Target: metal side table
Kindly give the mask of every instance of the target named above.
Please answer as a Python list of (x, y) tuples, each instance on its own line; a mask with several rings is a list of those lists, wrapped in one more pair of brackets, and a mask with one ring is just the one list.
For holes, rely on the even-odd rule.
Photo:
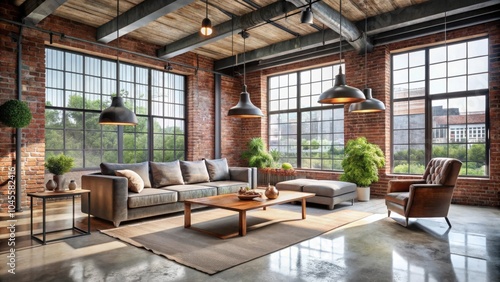
[[(39, 242), (43, 244), (54, 241), (59, 240), (81, 236), (90, 234), (90, 214), (88, 214), (87, 223), (87, 231), (83, 230), (75, 226), (75, 196), (80, 195), (87, 193), (89, 194), (88, 209), (90, 212), (90, 190), (69, 190), (62, 192), (52, 192), (50, 191), (31, 193), (26, 194), (31, 198), (31, 202), (30, 206), (31, 210), (31, 237)], [(65, 197), (71, 197), (73, 205), (72, 220), (72, 228), (63, 229), (48, 231), (46, 229), (46, 200), (56, 198), (62, 198)], [(42, 233), (34, 234), (33, 229), (33, 198), (38, 198), (42, 199), (43, 203), (43, 211), (42, 218), (43, 222), (42, 226), (43, 230)], [(74, 234), (52, 239), (47, 240), (47, 234), (59, 232), (68, 230), (72, 230)]]

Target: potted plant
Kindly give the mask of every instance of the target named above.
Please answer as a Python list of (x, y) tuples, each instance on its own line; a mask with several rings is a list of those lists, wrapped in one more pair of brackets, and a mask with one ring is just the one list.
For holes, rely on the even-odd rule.
[(56, 182), (57, 186), (55, 189), (56, 192), (63, 192), (65, 189), (65, 179), (64, 174), (68, 172), (73, 168), (74, 164), (74, 158), (70, 157), (63, 154), (58, 154), (60, 155), (51, 156), (46, 160), (45, 166), (50, 173), (54, 174), (53, 179)]
[(32, 115), (30, 110), (26, 102), (24, 102), (17, 100), (9, 100), (0, 106), (0, 121), (4, 124), (10, 127), (17, 128), (21, 128), (26, 127), (30, 123), (32, 119)]
[(365, 137), (360, 137), (348, 141), (345, 148), (345, 156), (341, 164), (345, 172), (340, 177), (341, 181), (351, 182), (357, 184), (358, 200), (361, 201), (369, 201), (370, 197), (370, 185), (374, 182), (378, 181), (378, 169), (383, 167), (385, 164), (385, 158), (383, 153), (379, 146), (368, 142)]
[(248, 160), (249, 166), (253, 167), (262, 168), (270, 167), (273, 162), (273, 159), (270, 153), (266, 150), (264, 142), (262, 138), (258, 137), (256, 138), (252, 138), (249, 142), (247, 151), (242, 153), (242, 158)]

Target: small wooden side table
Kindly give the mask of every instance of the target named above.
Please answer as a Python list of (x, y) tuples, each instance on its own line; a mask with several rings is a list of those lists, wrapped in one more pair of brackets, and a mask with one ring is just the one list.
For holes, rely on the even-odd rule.
[[(80, 189), (82, 190), (69, 190), (62, 192), (52, 192), (50, 191), (31, 193), (26, 194), (31, 198), (31, 202), (30, 206), (31, 210), (31, 237), (44, 245), (49, 242), (70, 238), (86, 235), (90, 235), (90, 214), (88, 214), (87, 223), (87, 231), (83, 230), (75, 226), (75, 196), (80, 195), (87, 193), (89, 194), (88, 209), (90, 212), (90, 190)], [(72, 197), (73, 208), (72, 219), (72, 228), (55, 230), (49, 231), (46, 230), (46, 199), (61, 198), (63, 197)], [(43, 203), (43, 213), (42, 217), (43, 223), (43, 229), (42, 233), (34, 234), (33, 229), (33, 198), (38, 198), (42, 199)], [(53, 239), (47, 240), (47, 233), (54, 233), (68, 230), (76, 231), (76, 234), (61, 237)]]

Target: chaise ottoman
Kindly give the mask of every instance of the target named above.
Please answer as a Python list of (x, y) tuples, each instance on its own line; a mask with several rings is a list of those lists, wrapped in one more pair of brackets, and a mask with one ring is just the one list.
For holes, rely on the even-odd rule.
[(307, 199), (307, 202), (315, 203), (325, 205), (327, 205), (329, 209), (333, 209), (335, 204), (350, 200), (352, 205), (356, 196), (356, 184), (342, 181), (307, 179), (295, 179), (293, 180), (283, 181), (276, 184), (276, 188), (279, 190), (287, 190), (303, 192), (315, 193), (315, 196)]

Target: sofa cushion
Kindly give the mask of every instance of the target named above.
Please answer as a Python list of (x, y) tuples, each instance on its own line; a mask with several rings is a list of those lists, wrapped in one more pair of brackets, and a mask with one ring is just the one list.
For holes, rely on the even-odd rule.
[(276, 184), (276, 188), (279, 190), (287, 190), (299, 192), (302, 192), (302, 188), (306, 185), (313, 184), (317, 182), (319, 180), (302, 178), (300, 179), (296, 179), (283, 181)]
[(188, 184), (207, 182), (209, 181), (209, 175), (204, 160), (200, 161), (180, 161), (180, 164), (183, 177), (185, 183)]
[(204, 197), (213, 196), (217, 195), (217, 188), (213, 187), (204, 186), (198, 185), (171, 185), (173, 186), (168, 186), (161, 189), (161, 190), (165, 190), (174, 191), (178, 193), (178, 201), (183, 201), (186, 199), (199, 198)]
[(144, 188), (144, 182), (140, 176), (135, 172), (131, 170), (116, 170), (115, 172), (117, 176), (122, 176), (127, 178), (128, 180), (128, 187), (129, 191), (137, 193), (140, 193)]
[(150, 162), (152, 177), (152, 183), (153, 187), (161, 187), (171, 185), (180, 185), (184, 184), (182, 173), (180, 168), (180, 164), (178, 160), (170, 162)]
[(217, 182), (201, 183), (200, 183), (196, 185), (200, 185), (212, 187), (216, 187), (217, 189), (217, 193), (218, 195), (235, 193), (239, 191), (239, 189), (243, 187), (244, 188), (249, 187), (249, 183), (240, 181), (215, 181)]
[(210, 181), (214, 181), (229, 180), (230, 178), (229, 169), (226, 158), (221, 158), (223, 159), (205, 160), (205, 161), (208, 172), (209, 173)]
[(144, 162), (140, 163), (127, 164), (121, 163), (100, 163), (101, 173), (104, 175), (116, 175), (115, 170), (122, 170), (126, 169), (131, 170), (135, 172), (143, 179), (145, 188), (152, 188), (151, 183), (149, 177), (149, 169), (148, 162)]
[(164, 204), (173, 203), (177, 202), (177, 193), (172, 191), (165, 190), (153, 188), (145, 188), (140, 194), (134, 193), (129, 193), (128, 198), (128, 208), (136, 208), (145, 207)]

